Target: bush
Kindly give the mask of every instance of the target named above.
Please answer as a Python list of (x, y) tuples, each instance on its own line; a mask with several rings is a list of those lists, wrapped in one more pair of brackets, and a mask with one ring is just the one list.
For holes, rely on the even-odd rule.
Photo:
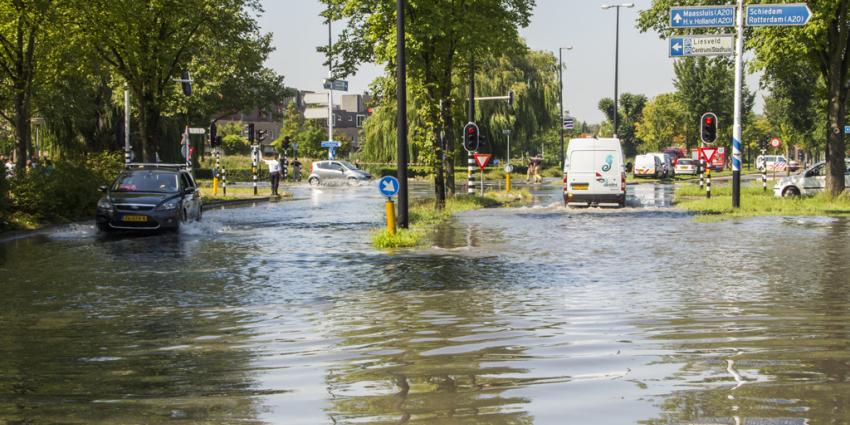
[(222, 140), (222, 148), (226, 156), (227, 155), (246, 155), (251, 153), (251, 147), (247, 139), (239, 135), (232, 134), (225, 136)]
[[(94, 169), (82, 164), (61, 162), (49, 173), (42, 169), (31, 170), (26, 173), (22, 173), (13, 178), (10, 187), (13, 211), (29, 215), (41, 221), (69, 221), (94, 215), (97, 200), (101, 196), (97, 190), (100, 185), (107, 183), (104, 179), (110, 172), (106, 168)], [(114, 170), (120, 170), (120, 166)]]

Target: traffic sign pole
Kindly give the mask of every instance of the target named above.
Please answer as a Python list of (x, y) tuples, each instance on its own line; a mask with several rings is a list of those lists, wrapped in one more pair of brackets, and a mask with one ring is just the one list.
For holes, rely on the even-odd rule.
[[(732, 149), (732, 166), (733, 170), (732, 183), (732, 208), (740, 208), (741, 167), (742, 153), (742, 98), (743, 76), (744, 22), (744, 11), (743, 0), (737, 0), (736, 45), (735, 71), (734, 114)], [(710, 173), (709, 175), (708, 187), (710, 191)]]

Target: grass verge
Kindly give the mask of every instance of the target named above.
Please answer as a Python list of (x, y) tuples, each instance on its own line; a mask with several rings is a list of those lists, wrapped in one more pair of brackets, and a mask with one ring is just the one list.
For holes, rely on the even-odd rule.
[(529, 203), (533, 197), (527, 190), (515, 190), (510, 193), (500, 192), (488, 192), (483, 196), (463, 196), (447, 199), (445, 208), (437, 211), (433, 200), (419, 200), (412, 203), (409, 209), (409, 229), (399, 229), (394, 235), (384, 228), (375, 229), (372, 234), (372, 243), (377, 249), (411, 248), (420, 245), (435, 227), (460, 212), (484, 208), (488, 208), (523, 205)]
[(760, 186), (746, 186), (741, 189), (741, 207), (737, 209), (732, 208), (731, 185), (712, 187), (712, 199), (706, 199), (704, 190), (695, 185), (684, 185), (676, 188), (674, 199), (675, 205), (682, 209), (695, 213), (698, 221), (717, 221), (742, 217), (777, 216), (850, 216), (850, 195), (845, 194), (836, 198), (831, 198), (823, 194), (812, 197), (790, 198), (776, 198), (771, 190), (764, 192)]

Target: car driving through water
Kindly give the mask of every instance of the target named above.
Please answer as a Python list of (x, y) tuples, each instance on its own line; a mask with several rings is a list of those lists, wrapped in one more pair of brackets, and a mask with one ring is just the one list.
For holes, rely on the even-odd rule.
[(346, 182), (350, 185), (358, 184), (361, 182), (372, 180), (372, 175), (347, 161), (326, 160), (324, 161), (317, 161), (312, 163), (311, 173), (308, 178), (308, 183), (313, 186), (335, 182)]
[(101, 186), (99, 190), (105, 194), (97, 203), (96, 225), (99, 230), (105, 232), (117, 230), (142, 231), (150, 231), (164, 229), (176, 230), (184, 222), (202, 220), (202, 198), (197, 184), (185, 165), (173, 164), (129, 164), (123, 172), (119, 175), (111, 186)]

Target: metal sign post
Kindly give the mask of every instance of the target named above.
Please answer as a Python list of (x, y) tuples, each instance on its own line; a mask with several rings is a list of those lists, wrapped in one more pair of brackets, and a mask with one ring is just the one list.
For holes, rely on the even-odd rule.
[(738, 0), (737, 5), (735, 73), (734, 112), (733, 130), (732, 151), (732, 167), (733, 171), (732, 182), (732, 208), (740, 208), (741, 169), (742, 159), (742, 104), (743, 70), (744, 30), (744, 15), (743, 0)]

